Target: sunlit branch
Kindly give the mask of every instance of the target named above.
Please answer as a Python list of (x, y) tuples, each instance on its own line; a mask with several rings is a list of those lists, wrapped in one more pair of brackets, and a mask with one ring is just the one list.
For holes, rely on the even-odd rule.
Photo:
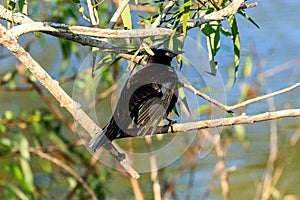
[(228, 6), (222, 9), (215, 12), (213, 12), (203, 16), (203, 17), (193, 19), (193, 20), (187, 23), (187, 26), (191, 28), (194, 27), (196, 27), (202, 24), (208, 23), (212, 21), (222, 20), (225, 19), (225, 18), (235, 14), (241, 9), (250, 8), (257, 6), (257, 3), (253, 3), (249, 5), (245, 4), (245, 0), (233, 0)]
[(96, 21), (95, 13), (96, 14), (94, 11), (93, 5), (91, 1), (92, 0), (86, 0), (89, 14), (91, 22), (92, 25), (95, 26), (99, 23)]
[(295, 84), (286, 88), (264, 95), (252, 98), (238, 104), (230, 106), (226, 106), (226, 109), (233, 110), (238, 108), (243, 107), (249, 104), (256, 102), (272, 97), (288, 92), (300, 86), (300, 82), (299, 82)]
[(152, 28), (154, 28), (158, 27), (165, 18), (167, 15), (167, 14), (172, 8), (175, 4), (176, 3), (175, 0), (170, 0), (166, 6), (165, 7), (161, 14), (158, 16), (152, 25)]
[[(259, 114), (247, 116), (246, 114), (243, 114), (239, 116), (224, 118), (215, 119), (184, 123), (178, 124), (174, 124), (171, 126), (161, 126), (157, 127), (157, 132), (156, 130), (155, 134), (161, 134), (181, 132), (187, 132), (193, 130), (205, 129), (236, 125), (241, 124), (251, 124), (255, 123), (283, 118), (290, 117), (296, 117), (300, 116), (300, 109), (285, 109), (287, 110), (282, 110), (270, 112), (267, 112)], [(129, 129), (126, 134), (121, 135), (120, 138), (133, 137), (138, 131), (138, 129)], [(152, 131), (151, 129), (149, 133), (145, 133), (145, 135), (150, 135), (148, 134)]]
[[(60, 103), (61, 107), (66, 108), (69, 112), (80, 125), (92, 136), (101, 130), (89, 116), (80, 108), (80, 104), (76, 102), (61, 88), (56, 80), (52, 79), (50, 75), (37, 63), (23, 47), (18, 44), (16, 37), (13, 37), (7, 29), (0, 24), (0, 43), (4, 46), (18, 59), (23, 63), (26, 67), (56, 99)], [(134, 178), (139, 178), (139, 174), (135, 171), (129, 163), (128, 158), (121, 153), (110, 143), (105, 147), (113, 157), (114, 156), (129, 174)], [(122, 157), (122, 159), (119, 158)]]
[(26, 33), (33, 32), (39, 32), (43, 31), (52, 32), (58, 32), (63, 33), (80, 35), (96, 37), (101, 38), (141, 38), (153, 36), (168, 36), (172, 34), (173, 30), (166, 28), (150, 28), (146, 29), (126, 30), (115, 30), (107, 29), (93, 28), (82, 26), (74, 26), (63, 24), (48, 22), (34, 22), (28, 23), (14, 27), (9, 31), (17, 37)]
[(201, 97), (207, 101), (215, 105), (221, 109), (227, 112), (232, 115), (234, 115), (233, 110), (237, 109), (238, 108), (243, 107), (249, 104), (253, 103), (279, 95), (290, 91), (300, 86), (300, 82), (298, 82), (293, 85), (288, 87), (281, 90), (276, 91), (271, 93), (256, 97), (252, 98), (240, 103), (233, 105), (229, 106), (225, 105), (218, 101), (209, 97), (209, 96), (203, 93), (196, 89), (191, 85), (187, 83), (183, 83), (182, 81), (181, 85), (185, 88), (188, 89), (195, 94)]
[(113, 28), (115, 25), (118, 19), (121, 15), (124, 10), (128, 4), (130, 0), (123, 0), (121, 4), (119, 6), (117, 10), (116, 10), (109, 23), (108, 26), (109, 29), (113, 29)]

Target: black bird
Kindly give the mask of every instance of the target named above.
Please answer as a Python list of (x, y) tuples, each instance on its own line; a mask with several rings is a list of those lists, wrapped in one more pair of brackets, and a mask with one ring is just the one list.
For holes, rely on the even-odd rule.
[(171, 51), (163, 49), (152, 49), (154, 55), (150, 56), (146, 66), (132, 75), (125, 84), (123, 88), (114, 113), (112, 118), (106, 126), (90, 140), (89, 145), (94, 152), (98, 150), (103, 145), (127, 133), (130, 128), (137, 128), (138, 131), (132, 136), (143, 136), (147, 134), (153, 134), (161, 120), (166, 119), (168, 114), (173, 110), (177, 101), (178, 91), (178, 78), (174, 70), (170, 67), (172, 59), (178, 54)]

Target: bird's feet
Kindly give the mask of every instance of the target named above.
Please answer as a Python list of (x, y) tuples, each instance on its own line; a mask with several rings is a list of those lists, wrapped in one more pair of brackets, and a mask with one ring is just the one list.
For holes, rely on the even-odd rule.
[(165, 119), (170, 123), (166, 126), (172, 127), (171, 128), (171, 132), (174, 133), (173, 127), (173, 123), (174, 124), (178, 122), (176, 120), (172, 120), (168, 118)]

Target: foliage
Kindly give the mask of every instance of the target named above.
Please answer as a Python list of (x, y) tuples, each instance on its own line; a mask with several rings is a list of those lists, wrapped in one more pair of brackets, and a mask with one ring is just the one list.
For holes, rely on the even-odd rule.
[[(108, 191), (106, 185), (115, 172), (99, 164), (94, 163), (89, 153), (83, 147), (86, 138), (78, 138), (73, 128), (77, 125), (64, 113), (56, 110), (60, 109), (50, 95), (44, 91), (41, 85), (27, 71), (21, 74), (19, 69), (12, 69), (0, 75), (0, 88), (13, 94), (19, 92), (27, 93), (26, 99), (33, 102), (35, 106), (28, 106), (26, 101), (18, 97), (18, 110), (2, 108), (3, 112), (0, 116), (0, 171), (3, 176), (0, 180), (0, 186), (5, 192), (0, 194), (0, 198), (10, 199), (14, 198), (27, 199), (59, 199), (72, 195), (73, 190), (79, 199), (90, 198), (90, 196), (71, 172), (65, 165), (69, 166), (82, 176), (87, 185), (92, 188), (98, 198), (102, 199), (118, 196), (114, 191)], [(79, 66), (73, 66), (70, 57), (75, 57), (78, 62), (84, 57), (86, 51), (92, 51), (69, 41), (59, 40), (61, 59), (58, 81), (71, 93), (69, 86), (75, 84), (86, 98), (95, 92), (100, 93), (105, 89), (111, 86), (131, 66), (131, 62), (124, 63), (116, 53), (125, 51), (138, 56), (141, 45), (145, 49), (158, 43), (167, 48), (182, 50), (185, 38), (191, 29), (198, 29), (198, 37), (205, 39), (211, 69), (210, 74), (216, 75), (219, 63), (217, 58), (223, 39), (230, 39), (232, 45), (234, 65), (229, 68), (231, 77), (229, 85), (233, 85), (240, 70), (241, 49), (238, 22), (236, 16), (231, 16), (222, 21), (214, 21), (195, 27), (189, 27), (188, 22), (207, 14), (214, 12), (227, 6), (231, 1), (227, 0), (221, 1), (215, 4), (210, 1), (184, 0), (176, 2), (159, 26), (173, 29), (174, 33), (170, 38), (160, 37), (151, 37), (140, 40), (130, 39), (122, 40), (111, 38), (110, 42), (116, 45), (115, 49), (104, 50), (100, 49), (93, 50), (95, 65), (96, 73), (101, 75), (99, 88), (93, 84), (94, 80), (88, 70), (78, 74), (74, 84), (74, 76), (78, 71)], [(85, 2), (76, 0), (69, 1), (55, 0), (40, 1), (12, 0), (7, 0), (6, 7), (15, 12), (21, 12), (40, 21), (47, 21), (75, 25), (91, 26), (91, 17)], [(124, 29), (149, 28), (161, 15), (169, 1), (152, 1), (135, 1), (135, 5), (142, 6), (146, 11), (135, 11), (129, 4), (121, 16), (122, 21), (116, 23), (115, 28)], [(198, 144), (193, 144), (178, 162), (178, 171), (168, 171), (164, 169), (159, 172), (163, 181), (162, 191), (167, 191), (171, 188), (184, 191), (188, 186), (175, 188), (176, 179), (186, 170), (192, 181), (193, 171), (197, 167), (195, 160)], [(113, 1), (104, 1), (96, 0), (93, 9), (99, 28), (107, 28), (110, 19), (115, 10)], [(233, 129), (225, 129), (222, 138), (222, 145), (226, 146), (234, 139), (241, 142), (245, 148), (249, 146), (249, 141), (244, 126), (240, 125)], [(251, 57), (248, 56), (243, 67), (241, 79), (254, 78)], [(241, 101), (247, 99), (258, 90), (252, 91), (250, 84), (241, 89)], [(152, 191), (149, 191), (149, 183), (142, 183), (142, 188), (146, 188), (144, 194), (149, 199), (153, 199)], [(211, 112), (209, 106), (199, 106), (196, 112), (207, 115)], [(237, 13), (259, 28), (258, 24), (242, 10)], [(38, 34), (39, 44), (45, 47), (45, 39), (43, 35)], [(118, 176), (119, 183), (128, 181), (126, 176)], [(155, 8), (158, 12), (147, 12), (148, 7)], [(187, 104), (184, 94), (182, 94), (183, 103)], [(74, 69), (72, 75), (68, 72), (70, 68)], [(129, 183), (122, 187), (128, 190)], [(150, 179), (147, 174), (142, 176)], [(28, 43), (28, 50), (32, 43)], [(128, 196), (134, 196), (131, 192)], [(60, 194), (56, 196), (58, 190)]]

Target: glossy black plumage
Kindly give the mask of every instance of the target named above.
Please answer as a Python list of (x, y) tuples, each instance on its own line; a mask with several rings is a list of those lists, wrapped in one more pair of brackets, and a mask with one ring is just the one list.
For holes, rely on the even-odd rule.
[(178, 82), (178, 77), (170, 65), (173, 58), (176, 54), (170, 51), (162, 49), (153, 49), (154, 55), (150, 57), (146, 66), (142, 69), (138, 71), (129, 78), (123, 88), (113, 116), (106, 126), (90, 140), (89, 146), (90, 146), (94, 152), (107, 142), (115, 139), (127, 132), (128, 129), (133, 128), (137, 128), (138, 132), (133, 136), (143, 136), (146, 134), (152, 134), (162, 119), (165, 119), (175, 106), (177, 100), (178, 90), (177, 86)]

